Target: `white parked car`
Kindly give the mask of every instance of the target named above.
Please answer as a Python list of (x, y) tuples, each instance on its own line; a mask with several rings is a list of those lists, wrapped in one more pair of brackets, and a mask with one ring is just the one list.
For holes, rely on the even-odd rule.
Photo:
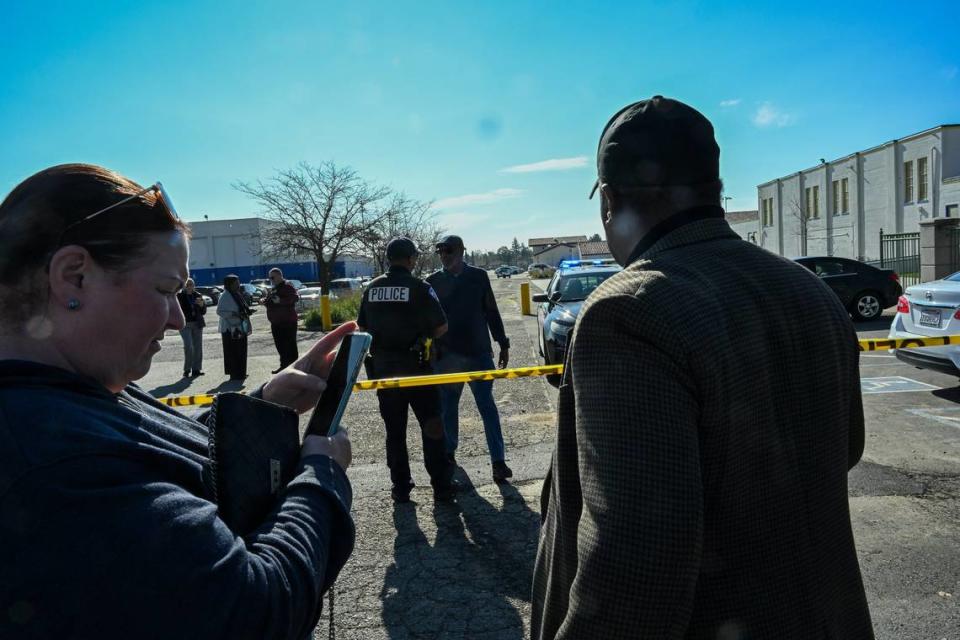
[(305, 312), (314, 309), (319, 309), (321, 304), (320, 300), (322, 293), (322, 288), (318, 287), (303, 288), (298, 291), (299, 299), (295, 307), (298, 312)]
[[(900, 339), (960, 335), (960, 271), (939, 280), (910, 286), (898, 300), (897, 312), (891, 325), (889, 337)], [(917, 368), (928, 369), (960, 377), (960, 346), (947, 346), (912, 349), (899, 349), (894, 352), (898, 359)]]
[(363, 286), (360, 278), (339, 278), (331, 281), (329, 287), (331, 294), (348, 294), (352, 292), (358, 292), (362, 290)]

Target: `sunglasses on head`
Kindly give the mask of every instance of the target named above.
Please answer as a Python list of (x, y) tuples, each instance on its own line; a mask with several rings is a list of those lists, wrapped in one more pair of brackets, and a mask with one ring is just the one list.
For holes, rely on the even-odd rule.
[(144, 189), (115, 203), (86, 216), (64, 228), (61, 234), (59, 245), (60, 245), (65, 234), (75, 227), (115, 208), (137, 199), (152, 191), (156, 193), (156, 197), (160, 200), (173, 217), (179, 220), (179, 216), (168, 194), (160, 181)]
[(436, 254), (441, 255), (447, 255), (456, 253), (456, 249), (445, 245), (441, 245), (436, 248)]

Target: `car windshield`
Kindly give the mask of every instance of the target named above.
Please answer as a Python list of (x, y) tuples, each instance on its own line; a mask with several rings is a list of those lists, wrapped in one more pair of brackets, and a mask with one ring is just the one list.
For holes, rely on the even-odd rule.
[(561, 276), (558, 281), (554, 290), (561, 292), (561, 300), (566, 301), (584, 300), (605, 280), (611, 276), (615, 272), (596, 272), (592, 273), (580, 273)]
[(323, 292), (321, 288), (303, 288), (298, 293), (301, 297), (306, 296), (315, 295), (319, 295)]
[(949, 281), (960, 282), (960, 272), (956, 272), (942, 279)]

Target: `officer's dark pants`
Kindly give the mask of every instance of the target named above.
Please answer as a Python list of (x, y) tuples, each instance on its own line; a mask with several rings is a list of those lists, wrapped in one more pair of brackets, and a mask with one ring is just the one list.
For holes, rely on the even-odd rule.
[(280, 358), (280, 368), (284, 368), (296, 361), (298, 357), (297, 338), (297, 325), (283, 325), (271, 324), (271, 330), (275, 344), (277, 350)]
[(408, 407), (412, 408), (421, 428), (425, 466), (434, 488), (444, 488), (449, 485), (453, 470), (446, 457), (444, 433), (440, 415), (439, 391), (437, 387), (415, 387), (403, 389), (385, 389), (377, 391), (380, 413), (385, 423), (387, 460), (393, 486), (405, 490), (409, 485), (411, 477), (408, 458), (407, 437)]

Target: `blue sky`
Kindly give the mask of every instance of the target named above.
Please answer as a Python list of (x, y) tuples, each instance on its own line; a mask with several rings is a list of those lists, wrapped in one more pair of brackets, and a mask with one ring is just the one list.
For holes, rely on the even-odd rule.
[(440, 220), (472, 248), (494, 248), (517, 238), (601, 232), (596, 202), (585, 199), (595, 176), (595, 148), (602, 125), (624, 104), (659, 93), (689, 102), (713, 121), (721, 148), (721, 168), (731, 209), (756, 209), (756, 184), (815, 164), (940, 124), (960, 122), (960, 22), (955, 3), (805, 3), (525, 2), (176, 2), (6, 3), (0, 25), (0, 193), (43, 167), (72, 160), (108, 165), (142, 183), (162, 180), (186, 219), (255, 216), (257, 207), (230, 186), (236, 181), (266, 178), (301, 161), (333, 160), (421, 200), (434, 200)]

